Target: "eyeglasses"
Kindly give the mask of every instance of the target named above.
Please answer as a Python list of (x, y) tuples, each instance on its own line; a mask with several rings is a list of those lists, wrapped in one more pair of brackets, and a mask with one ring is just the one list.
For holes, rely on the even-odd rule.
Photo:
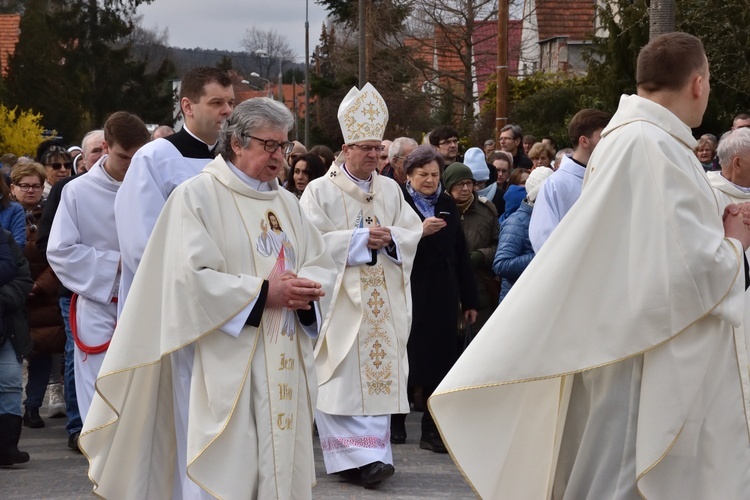
[(381, 160), (386, 160), (388, 159), (388, 155), (380, 155), (379, 158)]
[(461, 181), (454, 184), (454, 187), (456, 187), (460, 189), (467, 188), (473, 188), (475, 184), (475, 181), (471, 180), (464, 180), (466, 181)]
[(294, 145), (293, 143), (289, 141), (279, 142), (275, 140), (268, 140), (248, 135), (243, 134), (243, 136), (252, 139), (256, 140), (263, 143), (265, 151), (273, 154), (280, 148), (282, 148), (282, 155), (288, 155), (292, 152)]
[(347, 146), (357, 148), (364, 152), (365, 153), (369, 153), (373, 151), (380, 152), (384, 151), (385, 147), (382, 145), (368, 145), (352, 144)]
[(507, 141), (512, 141), (517, 140), (513, 137), (505, 137), (501, 136), (499, 139), (500, 142)]
[(58, 170), (62, 168), (68, 169), (72, 169), (73, 165), (73, 162), (66, 162), (62, 163), (58, 162), (53, 162), (46, 165), (56, 170)]
[(457, 138), (452, 138), (450, 139), (442, 140), (437, 144), (442, 145), (450, 144), (453, 145), (457, 145), (459, 142)]
[(21, 183), (23, 184), (18, 184), (17, 186), (20, 190), (24, 192), (29, 192), (27, 191), (32, 190), (36, 192), (40, 191), (44, 188), (42, 184), (31, 184)]

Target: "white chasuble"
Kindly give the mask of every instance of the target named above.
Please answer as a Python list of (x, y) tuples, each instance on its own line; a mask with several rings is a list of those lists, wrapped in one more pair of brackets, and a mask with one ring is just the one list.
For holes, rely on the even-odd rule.
[[(324, 177), (315, 180), (306, 188), (300, 202), (308, 217), (321, 232), (339, 273), (333, 294), (337, 305), (327, 312), (316, 349), (316, 366), (319, 381), (318, 410), (334, 415), (378, 415), (409, 412), (406, 390), (408, 371), (406, 348), (410, 329), (411, 307), (410, 275), (413, 260), (422, 229), (420, 219), (405, 202), (399, 186), (392, 180), (373, 174), (371, 192), (365, 192), (350, 179), (340, 167), (332, 166)], [(401, 265), (395, 262), (384, 250), (378, 251), (373, 263), (347, 267), (348, 250), (355, 230), (378, 226), (388, 226), (398, 247)]]
[(173, 354), (188, 354), (191, 360), (186, 445), (187, 478), (215, 498), (310, 498), (315, 475), (312, 442), (312, 416), (317, 390), (311, 337), (304, 333), (294, 312), (265, 308), (258, 328), (245, 324), (235, 337), (220, 329), (258, 299), (264, 280), (287, 269), (322, 284), (327, 296), (321, 300), (320, 309), (326, 310), (334, 278), (333, 266), (318, 232), (303, 215), (296, 198), (273, 181), (269, 192), (259, 192), (244, 183), (219, 156), (200, 174), (180, 185), (170, 196), (151, 236), (96, 384), (97, 391), (79, 441), (90, 463), (89, 476), (101, 498), (172, 498), (178, 449), (175, 432), (175, 387), (172, 372), (183, 368), (172, 363)]
[(582, 194), (509, 293), (430, 398), (428, 403), (449, 452), (481, 498), (644, 498), (657, 499), (750, 498), (750, 437), (740, 373), (746, 353), (737, 352), (734, 329), (742, 323), (745, 299), (742, 245), (725, 236), (717, 199), (692, 149), (696, 143), (689, 128), (664, 106), (638, 96), (624, 96), (589, 162)]

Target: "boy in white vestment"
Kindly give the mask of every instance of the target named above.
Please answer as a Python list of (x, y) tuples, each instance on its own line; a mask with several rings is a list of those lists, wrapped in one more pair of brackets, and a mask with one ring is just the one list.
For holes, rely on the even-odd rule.
[(128, 169), (131, 159), (137, 150), (149, 140), (149, 133), (141, 119), (127, 112), (116, 112), (109, 117), (104, 127), (104, 143), (105, 153), (86, 174), (68, 183), (63, 190), (60, 204), (56, 212), (47, 244), (47, 259), (63, 285), (72, 291), (70, 321), (75, 343), (75, 375), (76, 395), (82, 421), (84, 421), (94, 393), (94, 383), (116, 325), (117, 301), (121, 264), (117, 233), (114, 223), (114, 207), (115, 197)]

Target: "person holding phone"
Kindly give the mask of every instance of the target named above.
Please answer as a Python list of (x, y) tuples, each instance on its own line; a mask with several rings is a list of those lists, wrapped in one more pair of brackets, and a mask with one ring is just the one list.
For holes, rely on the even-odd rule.
[[(441, 189), (440, 173), (443, 168), (442, 156), (431, 146), (419, 146), (404, 159), (407, 181), (403, 188), (405, 201), (415, 210), (422, 220), (423, 236), (418, 246), (411, 276), (412, 288), (413, 318), (407, 350), (410, 368), (409, 386), (421, 393), (425, 402), (459, 356), (457, 336), (459, 305), (466, 322), (473, 323), (477, 315), (478, 297), (465, 237), (461, 225), (459, 210), (452, 198)], [(421, 424), (420, 448), (440, 453), (447, 452), (438, 432), (427, 405), (423, 403), (424, 411)], [(406, 439), (404, 424), (405, 415), (391, 415), (391, 439), (393, 443), (403, 443)], [(418, 409), (421, 401), (415, 401)]]

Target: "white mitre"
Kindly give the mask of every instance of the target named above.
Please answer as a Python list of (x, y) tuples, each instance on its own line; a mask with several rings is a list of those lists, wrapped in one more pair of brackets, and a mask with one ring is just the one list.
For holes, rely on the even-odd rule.
[(389, 115), (385, 101), (380, 94), (370, 83), (366, 83), (360, 91), (354, 86), (342, 101), (338, 111), (338, 117), (343, 135), (345, 145), (365, 141), (382, 141)]

